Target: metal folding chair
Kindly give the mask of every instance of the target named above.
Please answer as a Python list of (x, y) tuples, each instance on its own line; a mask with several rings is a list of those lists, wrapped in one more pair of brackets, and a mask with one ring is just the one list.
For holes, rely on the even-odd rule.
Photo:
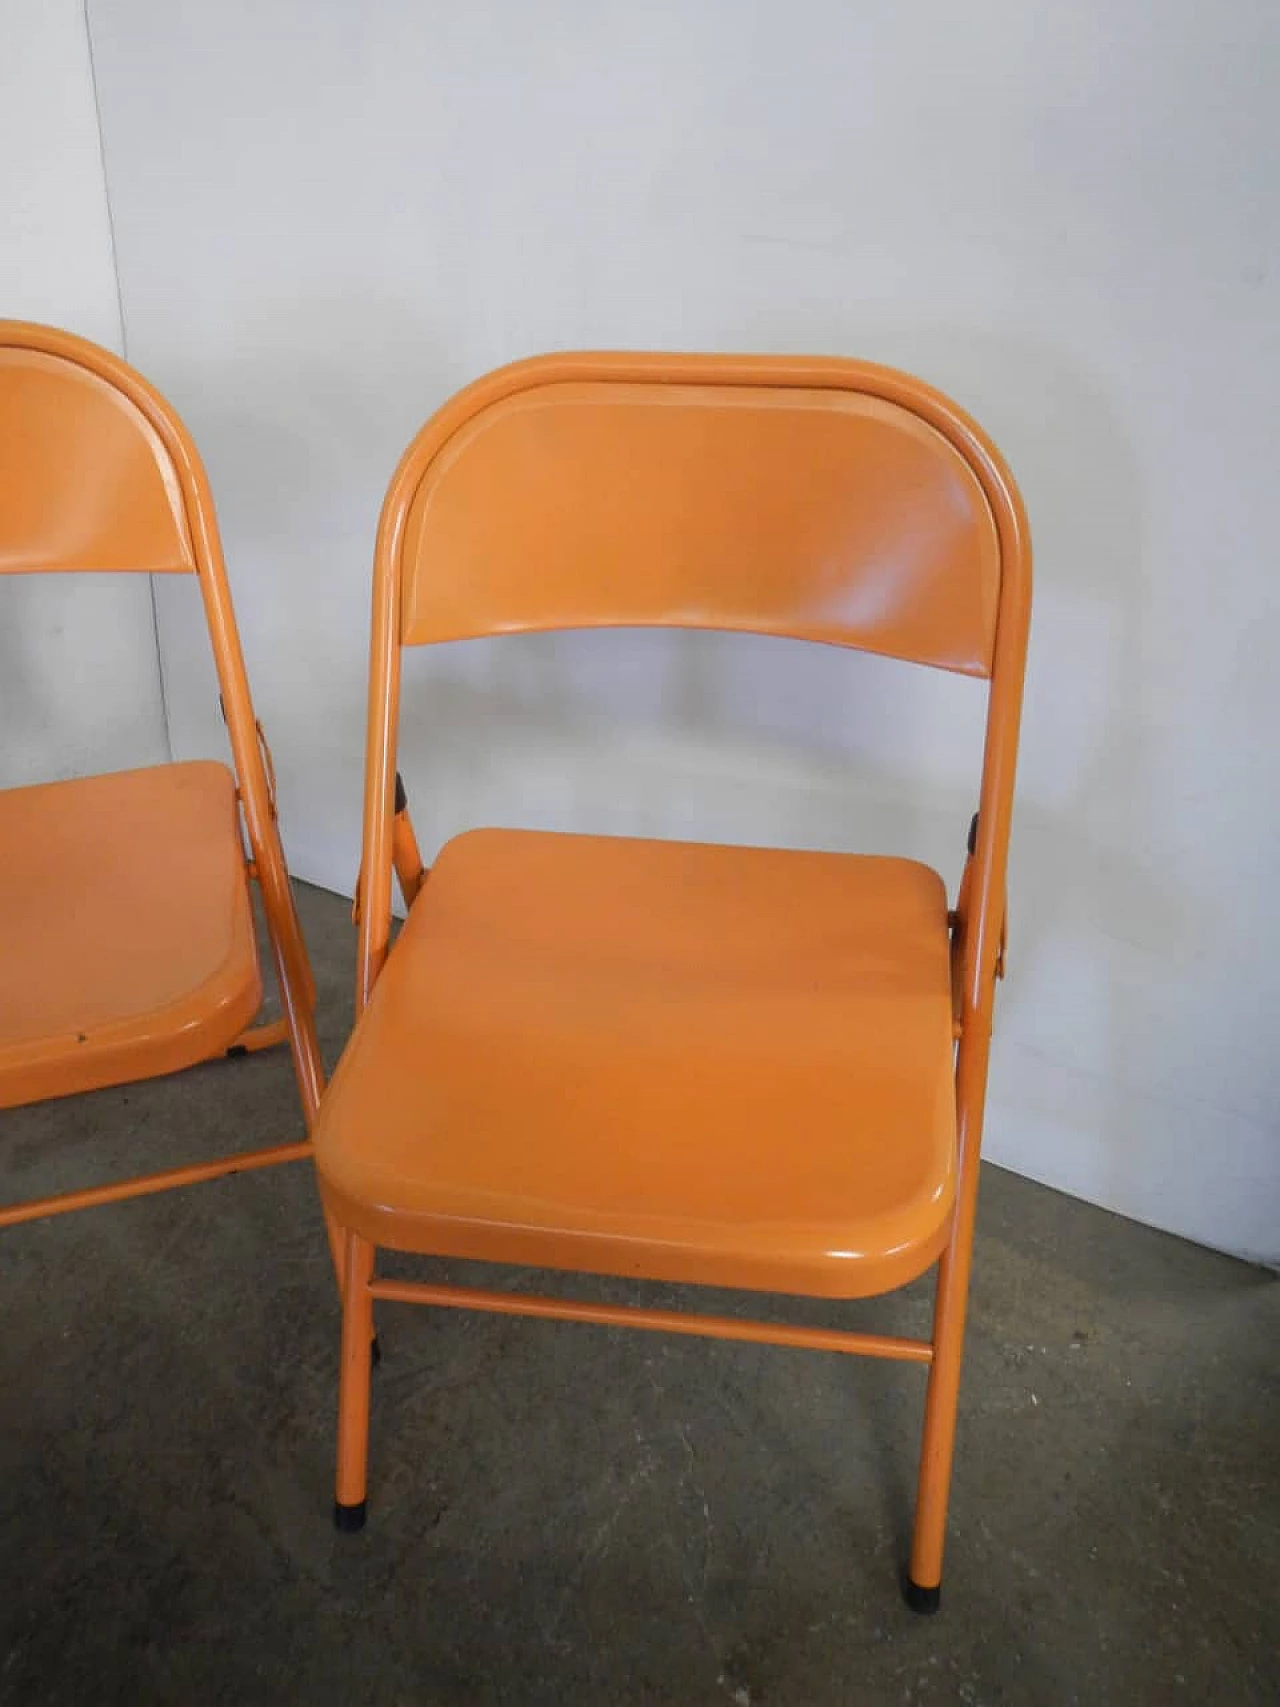
[[(451, 400), (415, 437), (387, 493), (376, 547), (356, 1030), (322, 1105), (314, 1140), (323, 1199), (346, 1239), (336, 1521), (345, 1530), (365, 1522), (373, 1302), (402, 1301), (745, 1339), (915, 1361), (930, 1372), (908, 1601), (921, 1611), (938, 1605), (972, 1243), (995, 980), (1001, 968), (1007, 852), (1030, 601), (1030, 547), (1021, 498), (997, 450), (955, 405), (915, 379), (881, 367), (828, 359), (592, 354), (541, 357), (491, 374)], [(953, 911), (940, 876), (912, 860), (498, 830), (469, 831), (447, 843), (430, 872), (410, 870), (408, 922), (391, 946), (391, 880), (413, 838), (396, 772), (402, 648), (518, 631), (648, 625), (754, 631), (863, 649), (989, 680), (987, 738), (971, 852)], [(899, 1287), (939, 1264), (933, 1336), (916, 1340), (379, 1277), (376, 1249), (851, 1300)]]
[[(234, 763), (187, 762), (0, 791), (0, 1108), (171, 1073), (208, 1059), (289, 1043), (309, 1131), (325, 1080), (314, 1024), (315, 987), (280, 844), (270, 757), (252, 706), (207, 478), (198, 454), (176, 412), (131, 367), (107, 351), (64, 332), (33, 324), (0, 321), (0, 573), (125, 572), (192, 574), (199, 578)], [(1, 1227), (309, 1156), (307, 1139), (0, 1207)], [(257, 1023), (263, 992), (250, 883), (258, 884), (283, 1012), (273, 1023)]]

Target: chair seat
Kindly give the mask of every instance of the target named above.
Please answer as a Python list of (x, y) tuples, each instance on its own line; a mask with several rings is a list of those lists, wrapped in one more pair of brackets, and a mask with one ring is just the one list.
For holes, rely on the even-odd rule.
[(343, 1224), (382, 1246), (423, 1253), (688, 1282), (852, 1298), (898, 1286), (930, 1266), (945, 1244), (957, 1167), (947, 899), (941, 878), (923, 865), (895, 859), (482, 829), (445, 846), (399, 937), (323, 1103), (314, 1139), (323, 1195)]
[(228, 1046), (253, 1019), (261, 1003), (262, 986), (233, 777), (221, 763), (193, 762), (0, 791), (0, 872), (0, 1107), (151, 1077), (193, 1064)]

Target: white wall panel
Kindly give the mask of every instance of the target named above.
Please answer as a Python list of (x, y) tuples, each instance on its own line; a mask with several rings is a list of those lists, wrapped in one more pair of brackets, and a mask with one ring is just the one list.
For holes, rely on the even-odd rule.
[[(370, 553), (380, 494), (411, 431), (453, 388), (497, 362), (552, 346), (597, 345), (814, 350), (870, 357), (911, 367), (960, 398), (1003, 444), (1025, 489), (1039, 551), (1039, 580), (1013, 884), (1011, 974), (1000, 1016), (988, 1153), (1056, 1185), (1216, 1245), (1280, 1260), (1276, 760), (1280, 673), (1277, 310), (1280, 11), (1266, 0), (916, 3), (776, 0), (473, 0), (472, 4), (257, 0), (202, 7), (116, 0), (91, 7), (131, 353), (181, 406), (208, 453), (256, 690), (276, 751), (289, 849), (301, 873), (346, 890), (357, 866)], [(488, 819), (851, 847), (899, 844), (957, 875), (973, 792), (978, 707), (971, 686), (867, 660), (740, 638), (618, 635), (476, 645), (414, 660), (405, 769), (429, 849), (458, 826)], [(163, 643), (175, 746), (193, 753), (220, 740), (194, 603), (164, 588)]]

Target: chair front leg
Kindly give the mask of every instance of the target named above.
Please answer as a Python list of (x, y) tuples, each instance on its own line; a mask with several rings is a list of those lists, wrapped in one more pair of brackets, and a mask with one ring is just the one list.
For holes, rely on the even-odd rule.
[(929, 1613), (938, 1610), (946, 1530), (979, 1183), (979, 1161), (989, 1054), (989, 1019), (969, 1019), (959, 1047), (957, 1069), (959, 1180), (950, 1238), (940, 1262), (935, 1307), (932, 1361), (926, 1401), (914, 1537), (909, 1573), (904, 1587), (908, 1605), (915, 1611)]
[(363, 1528), (366, 1517), (367, 1471), (373, 1347), (373, 1299), (370, 1286), (373, 1277), (375, 1246), (353, 1233), (345, 1234), (345, 1274), (339, 1403), (337, 1480), (334, 1522), (339, 1531), (353, 1532)]
[(958, 1262), (953, 1243), (941, 1259), (935, 1308), (934, 1351), (927, 1391), (914, 1535), (909, 1573), (903, 1588), (910, 1609), (924, 1614), (938, 1611), (955, 1438), (966, 1307), (967, 1271), (962, 1277), (956, 1270), (969, 1267)]

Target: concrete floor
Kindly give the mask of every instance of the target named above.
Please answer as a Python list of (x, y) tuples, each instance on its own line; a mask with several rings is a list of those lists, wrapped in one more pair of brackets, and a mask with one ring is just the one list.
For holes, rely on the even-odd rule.
[[(1274, 1278), (988, 1168), (983, 1197), (943, 1612), (922, 1620), (902, 1608), (896, 1580), (907, 1543), (923, 1381), (919, 1369), (789, 1351), (392, 1307), (381, 1318), (386, 1357), (376, 1379), (371, 1524), (359, 1537), (337, 1537), (330, 1522), (338, 1313), (309, 1170), (297, 1165), (0, 1234), (0, 1703), (598, 1704), (1139, 1703), (1280, 1702), (1280, 1285)], [(162, 1083), (0, 1115), (3, 1195), (16, 1196), (292, 1133), (298, 1123), (288, 1060), (282, 1055), (203, 1068)], [(302, 890), (330, 1060), (348, 1024), (353, 942), (344, 902)], [(928, 1283), (852, 1316), (900, 1333), (927, 1329)]]

